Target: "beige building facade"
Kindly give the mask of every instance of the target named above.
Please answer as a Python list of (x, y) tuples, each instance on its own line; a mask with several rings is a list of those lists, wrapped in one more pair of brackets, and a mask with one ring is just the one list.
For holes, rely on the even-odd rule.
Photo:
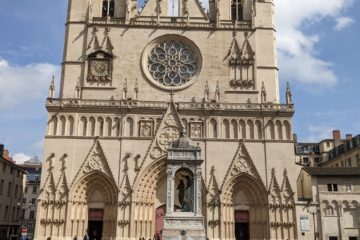
[(303, 214), (314, 213), (315, 226), (315, 230), (318, 234), (318, 239), (329, 240), (338, 240), (342, 239), (351, 240), (355, 240), (359, 239), (360, 233), (360, 168), (356, 167), (340, 167), (336, 168), (324, 167), (305, 167), (300, 173), (297, 183), (298, 185), (298, 197), (309, 202), (308, 208), (304, 208)]
[[(66, 239), (81, 238), (87, 231), (91, 239), (184, 239), (312, 239), (311, 231), (299, 235), (300, 219), (298, 215), (306, 202), (297, 200), (296, 181), (301, 166), (295, 165), (294, 143), (292, 132), (292, 118), (294, 111), (289, 86), (286, 92), (286, 103), (280, 104), (275, 36), (274, 4), (271, 0), (259, 1), (210, 1), (208, 15), (197, 0), (148, 0), (139, 14), (136, 0), (69, 0), (60, 90), (57, 98), (53, 81), (50, 87), (47, 102), (48, 118), (41, 187), (37, 211), (35, 239)], [(186, 145), (191, 151), (179, 144), (169, 153), (169, 145), (177, 141), (192, 142)]]
[(14, 240), (18, 239), (19, 234), (20, 230), (21, 220), (21, 204), (23, 193), (23, 188), (25, 181), (25, 171), (15, 163), (9, 155), (7, 150), (4, 149), (4, 145), (0, 144), (0, 239), (9, 240)]

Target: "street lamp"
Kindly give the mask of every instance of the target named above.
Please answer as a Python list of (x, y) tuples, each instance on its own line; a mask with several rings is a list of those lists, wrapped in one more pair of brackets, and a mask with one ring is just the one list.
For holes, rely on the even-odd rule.
[[(314, 240), (316, 240), (317, 236), (317, 234), (315, 226), (315, 215), (319, 213), (320, 211), (319, 206), (318, 204), (311, 201), (308, 201), (306, 205), (306, 211), (311, 214), (312, 214), (313, 220), (313, 228), (314, 236)], [(315, 205), (315, 209), (311, 209), (310, 207), (311, 205)]]

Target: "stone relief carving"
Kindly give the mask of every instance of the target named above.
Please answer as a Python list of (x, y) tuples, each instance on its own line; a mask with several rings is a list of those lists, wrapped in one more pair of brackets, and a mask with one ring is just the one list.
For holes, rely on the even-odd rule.
[(113, 179), (113, 175), (111, 171), (105, 156), (102, 148), (98, 139), (95, 139), (95, 141), (93, 145), (90, 149), (88, 154), (79, 170), (73, 180), (71, 184), (72, 187), (83, 175), (93, 172), (91, 171), (100, 171), (104, 173), (110, 177), (112, 179)]
[(112, 62), (113, 56), (102, 51), (97, 51), (97, 52), (90, 54), (88, 57), (89, 64), (87, 82), (91, 85), (96, 85), (101, 86), (110, 85), (110, 84), (112, 80)]
[(190, 129), (190, 137), (193, 138), (200, 138), (202, 137), (202, 133), (203, 123), (201, 122), (191, 122), (189, 123)]
[(242, 140), (239, 142), (239, 146), (236, 152), (223, 181), (220, 189), (223, 190), (224, 184), (232, 178), (239, 174), (244, 173), (248, 174), (261, 181), (260, 177), (257, 171), (245, 146), (243, 141)]
[(139, 136), (142, 137), (151, 137), (153, 135), (154, 129), (154, 121), (152, 120), (140, 120), (139, 126), (140, 124)]
[(104, 37), (100, 45), (97, 35), (98, 28), (94, 27), (92, 33), (92, 37), (87, 48), (92, 50), (88, 57), (88, 70), (87, 83), (91, 86), (104, 86), (111, 85), (112, 77), (112, 67), (113, 69), (112, 63), (113, 57), (112, 53), (113, 47), (110, 37), (110, 28), (104, 28)]

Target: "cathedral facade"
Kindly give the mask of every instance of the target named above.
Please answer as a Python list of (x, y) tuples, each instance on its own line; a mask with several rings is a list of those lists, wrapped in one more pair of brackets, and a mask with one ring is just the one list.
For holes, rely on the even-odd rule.
[(280, 103), (275, 35), (274, 4), (272, 0), (210, 0), (207, 13), (198, 0), (148, 0), (140, 10), (135, 0), (69, 0), (60, 88), (58, 98), (52, 81), (46, 104), (48, 116), (41, 189), (38, 205), (35, 239), (80, 239), (87, 233), (91, 239), (237, 239), (308, 239), (308, 233), (300, 234), (300, 214), (302, 207), (297, 200), (296, 179), (300, 170), (295, 164), (294, 145), (292, 133), (292, 117), (294, 113), (290, 89), (286, 90), (286, 103)]

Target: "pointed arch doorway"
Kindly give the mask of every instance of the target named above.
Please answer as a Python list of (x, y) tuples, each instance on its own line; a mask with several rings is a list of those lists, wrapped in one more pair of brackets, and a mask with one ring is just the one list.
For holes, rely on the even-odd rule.
[(74, 236), (83, 236), (85, 232), (87, 232), (91, 240), (106, 240), (116, 238), (117, 204), (118, 189), (113, 179), (101, 171), (93, 170), (84, 176), (76, 183), (72, 189), (71, 200), (71, 235)]

